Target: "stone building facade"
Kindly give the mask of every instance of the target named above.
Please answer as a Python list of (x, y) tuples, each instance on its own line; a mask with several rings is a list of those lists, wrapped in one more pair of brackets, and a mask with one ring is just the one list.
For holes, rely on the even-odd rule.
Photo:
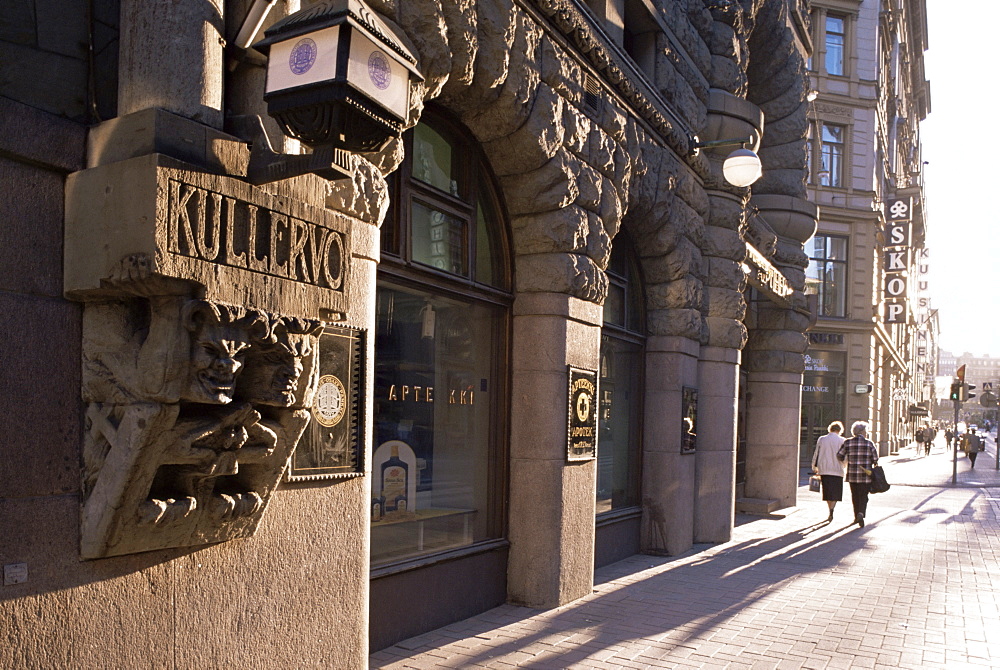
[[(810, 314), (803, 243), (815, 232), (817, 209), (806, 200), (808, 4), (791, 0), (520, 0), (276, 3), (264, 26), (296, 12), (344, 8), (415, 59), (402, 137), (348, 156), (347, 177), (330, 182), (314, 173), (251, 184), (265, 141), (291, 155), (301, 149), (266, 116), (264, 59), (233, 47), (253, 1), (96, 0), (6, 7), (0, 45), (5, 76), (0, 102), (3, 235), (1, 292), (8, 331), (4, 452), (11, 466), (0, 471), (0, 624), (3, 667), (143, 667), (364, 667), (368, 650), (506, 602), (552, 608), (592, 592), (594, 567), (639, 551), (670, 554), (731, 537), (735, 507), (795, 504), (800, 396)], [(764, 176), (749, 188), (731, 187), (721, 174), (728, 147), (693, 150), (697, 141), (744, 140), (760, 154)], [(378, 63), (370, 73), (378, 87), (390, 76)]]
[[(923, 71), (923, 53), (927, 46), (927, 26), (924, 2), (867, 1), (861, 2), (814, 2), (812, 22), (815, 51), (810, 63), (813, 101), (810, 105), (810, 170), (808, 180), (810, 199), (823, 210), (816, 236), (806, 244), (810, 260), (807, 292), (816, 295), (818, 322), (811, 330), (803, 392), (801, 458), (807, 464), (816, 441), (831, 421), (870, 420), (873, 438), (883, 454), (892, 452), (910, 441), (926, 407), (933, 403), (938, 323), (927, 292), (928, 250), (925, 245), (926, 217), (919, 124), (930, 111), (930, 88)], [(890, 234), (897, 202), (906, 208), (898, 238)]]

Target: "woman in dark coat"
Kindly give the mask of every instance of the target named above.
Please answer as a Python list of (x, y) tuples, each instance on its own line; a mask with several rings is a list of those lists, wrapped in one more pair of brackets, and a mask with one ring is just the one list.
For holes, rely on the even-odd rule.
[(878, 452), (874, 445), (867, 437), (869, 429), (868, 423), (863, 421), (855, 421), (851, 428), (852, 437), (845, 441), (838, 452), (838, 457), (847, 460), (847, 475), (846, 479), (851, 489), (853, 507), (855, 514), (855, 521), (860, 527), (864, 527), (871, 481), (871, 468), (878, 464)]

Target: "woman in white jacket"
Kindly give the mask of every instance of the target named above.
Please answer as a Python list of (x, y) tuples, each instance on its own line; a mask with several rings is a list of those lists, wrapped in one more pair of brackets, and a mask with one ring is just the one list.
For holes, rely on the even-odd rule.
[(846, 463), (838, 459), (837, 452), (846, 439), (840, 435), (845, 427), (840, 421), (835, 421), (828, 426), (828, 434), (820, 437), (817, 441), (812, 461), (813, 472), (820, 475), (822, 483), (822, 499), (827, 502), (829, 509), (828, 522), (832, 522), (836, 503), (842, 500), (843, 492), (843, 483), (846, 467)]

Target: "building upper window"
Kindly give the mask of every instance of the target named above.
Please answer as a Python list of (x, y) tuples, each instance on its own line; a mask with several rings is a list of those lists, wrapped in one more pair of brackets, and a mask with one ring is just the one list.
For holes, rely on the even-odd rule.
[(494, 262), (503, 253), (502, 227), (495, 224), (499, 208), (484, 162), (473, 158), (474, 152), (461, 150), (465, 139), (458, 130), (445, 124), (434, 126), (421, 122), (409, 133), (407, 159), (391, 184), (391, 207), (381, 231), (382, 252), (405, 262), (415, 268), (430, 268), (441, 273), (460, 277), (485, 287), (509, 290), (510, 274), (507, 266)]
[(657, 37), (663, 32), (648, 3), (641, 0), (583, 0), (583, 5), (595, 16), (598, 25), (614, 43), (618, 44), (631, 58), (643, 73), (651, 80), (654, 76), (657, 51), (656, 47)]
[(623, 46), (625, 50), (648, 78), (653, 79), (655, 75), (656, 49), (657, 36), (661, 34), (659, 26), (645, 3), (640, 0), (625, 0), (624, 9), (624, 25)]
[(818, 173), (819, 183), (824, 186), (844, 187), (844, 167), (843, 162), (845, 138), (846, 133), (844, 126), (822, 123), (821, 136), (820, 169)]
[(831, 317), (846, 317), (847, 277), (847, 255), (848, 239), (843, 237), (816, 235), (806, 243), (805, 250), (809, 257), (809, 263), (806, 273), (806, 293), (818, 295), (818, 316)]
[(845, 72), (844, 52), (845, 48), (845, 18), (841, 16), (828, 15), (826, 19), (825, 30), (825, 67), (827, 74), (843, 76)]
[(806, 149), (807, 183), (833, 187), (842, 188), (846, 186), (846, 180), (844, 160), (845, 150), (846, 126), (813, 121), (808, 127)]

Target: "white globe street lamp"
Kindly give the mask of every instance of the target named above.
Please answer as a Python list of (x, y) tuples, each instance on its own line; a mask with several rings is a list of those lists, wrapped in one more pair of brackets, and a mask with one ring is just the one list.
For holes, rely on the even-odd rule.
[(762, 175), (762, 165), (758, 156), (752, 150), (741, 148), (732, 152), (725, 160), (723, 164), (723, 175), (728, 182), (739, 187), (748, 187), (758, 180)]
[(756, 153), (746, 147), (747, 143), (753, 144), (753, 137), (745, 139), (741, 138), (701, 142), (697, 137), (692, 137), (691, 154), (697, 156), (701, 148), (713, 148), (737, 145), (742, 147), (730, 153), (723, 163), (723, 176), (731, 184), (738, 187), (748, 187), (758, 180), (762, 175), (762, 164)]

